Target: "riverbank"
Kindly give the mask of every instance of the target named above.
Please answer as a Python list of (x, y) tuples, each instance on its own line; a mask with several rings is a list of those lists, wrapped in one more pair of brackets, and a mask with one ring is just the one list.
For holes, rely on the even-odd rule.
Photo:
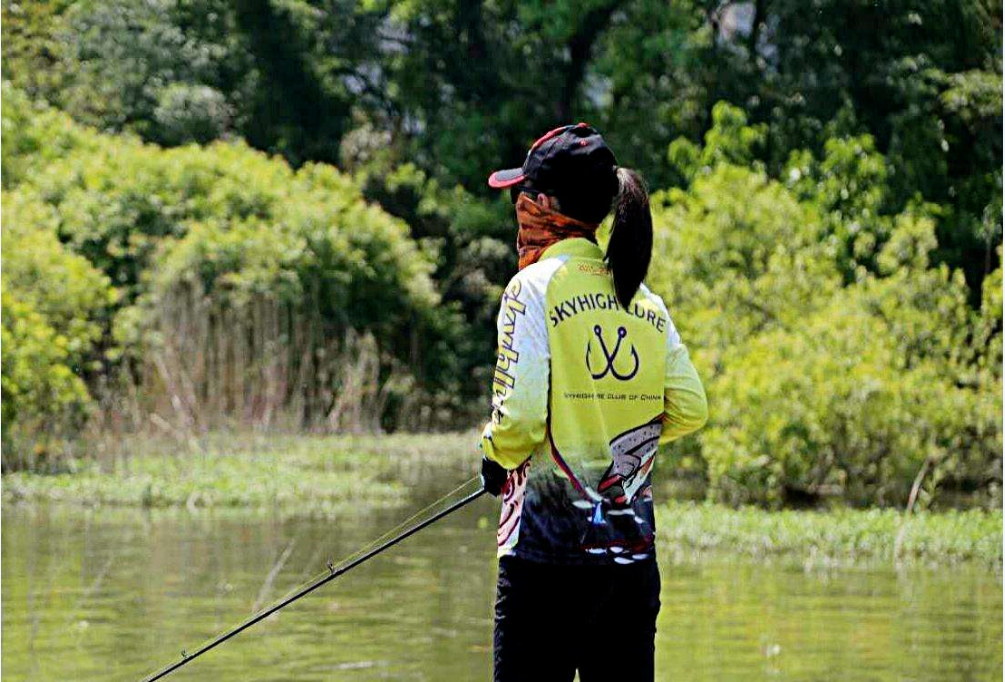
[[(15, 472), (3, 475), (3, 499), (7, 502), (57, 502), (91, 506), (109, 506), (279, 509), (288, 514), (314, 515), (338, 512), (350, 504), (365, 504), (369, 507), (389, 507), (403, 504), (411, 487), (428, 479), (428, 471), (435, 466), (449, 482), (475, 475), (475, 433), (432, 435), (394, 435), (388, 436), (212, 435), (188, 442), (131, 438), (104, 450), (92, 459), (69, 461), (56, 473)], [(464, 450), (472, 451), (471, 458), (459, 456)]]
[(841, 509), (829, 511), (794, 510), (768, 511), (757, 508), (732, 509), (721, 505), (672, 502), (657, 506), (657, 524), (659, 540), (663, 545), (698, 552), (727, 552), (762, 558), (780, 557), (797, 559), (816, 564), (846, 563), (858, 561), (916, 561), (924, 563), (949, 563), (975, 561), (1001, 568), (1003, 521), (1002, 511), (970, 510), (914, 513), (909, 515), (894, 509)]
[[(212, 436), (181, 445), (176, 442), (143, 440), (126, 441), (90, 460), (71, 462), (58, 474), (18, 472), (3, 475), (3, 500), (8, 503), (60, 503), (91, 506), (226, 508), (254, 509), (309, 516), (339, 513), (356, 504), (373, 508), (407, 506), (423, 491), (447, 490), (476, 473), (476, 433), (470, 432), (440, 435), (348, 436)], [(815, 511), (793, 510), (771, 512), (756, 508), (732, 509), (721, 505), (668, 501), (657, 506), (660, 545), (673, 551), (741, 554), (758, 558), (783, 557), (821, 563), (900, 560), (934, 564), (973, 561), (1000, 567), (1002, 563), (1002, 511), (970, 510), (904, 515), (901, 511), (885, 509)]]

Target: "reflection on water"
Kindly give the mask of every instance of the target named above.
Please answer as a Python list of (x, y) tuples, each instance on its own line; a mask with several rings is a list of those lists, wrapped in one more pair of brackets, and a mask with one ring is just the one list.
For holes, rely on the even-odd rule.
[[(2, 673), (5, 680), (134, 680), (250, 614), (254, 605), (270, 602), (316, 573), (329, 557), (343, 557), (408, 515), (406, 511), (367, 513), (327, 521), (279, 518), (260, 513), (226, 511), (206, 512), (4, 507), (2, 519), (3, 621)], [(805, 571), (797, 566), (724, 557), (682, 558), (663, 548), (663, 590), (657, 649), (658, 678), (668, 680), (994, 680), (1002, 676), (1002, 577), (981, 566), (905, 569), (873, 567)], [(491, 668), (491, 619), (495, 572), (492, 500), (485, 499), (432, 527), (185, 667), (172, 680), (429, 680), (488, 679)]]

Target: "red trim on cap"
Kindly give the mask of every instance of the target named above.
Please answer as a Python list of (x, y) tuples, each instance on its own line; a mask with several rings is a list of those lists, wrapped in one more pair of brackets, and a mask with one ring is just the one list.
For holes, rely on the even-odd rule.
[(488, 183), (490, 187), (498, 189), (508, 188), (518, 184), (525, 179), (525, 175), (522, 174), (510, 179), (506, 179), (502, 180), (498, 179), (499, 171), (498, 171), (491, 174), (488, 179)]
[(549, 139), (574, 126), (569, 125), (564, 125), (549, 131), (535, 141), (531, 148), (532, 151)]

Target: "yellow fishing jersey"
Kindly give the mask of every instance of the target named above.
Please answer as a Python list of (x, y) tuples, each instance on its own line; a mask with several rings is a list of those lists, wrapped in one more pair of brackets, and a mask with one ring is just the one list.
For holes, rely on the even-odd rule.
[(547, 248), (539, 261), (519, 271), (504, 291), (498, 321), (498, 355), (493, 381), (493, 413), (479, 443), (485, 455), (510, 470), (498, 528), (499, 556), (511, 555), (553, 563), (628, 563), (652, 556), (655, 531), (650, 476), (658, 446), (700, 428), (708, 418), (705, 392), (662, 299), (642, 286), (627, 310), (619, 304), (599, 246), (585, 238), (566, 239)]

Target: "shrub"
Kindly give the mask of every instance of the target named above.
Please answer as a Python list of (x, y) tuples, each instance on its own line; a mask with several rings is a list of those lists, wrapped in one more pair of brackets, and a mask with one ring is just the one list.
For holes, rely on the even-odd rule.
[(81, 425), (94, 405), (82, 377), (99, 370), (101, 358), (96, 348), (116, 294), (106, 278), (84, 258), (67, 250), (56, 238), (52, 208), (15, 192), (3, 194), (2, 249), (3, 329), (2, 362), (4, 441), (4, 469), (45, 464), (60, 452), (60, 443)]
[(83, 380), (73, 372), (71, 365), (70, 340), (57, 332), (31, 304), (18, 300), (5, 284), (2, 299), (2, 374), (3, 459), (3, 471), (31, 466), (36, 468), (46, 465), (51, 454), (59, 454), (62, 439), (82, 424), (91, 406), (91, 400)]
[(33, 102), (21, 91), (12, 87), (5, 81), (2, 87), (3, 108), (2, 121), (3, 144), (0, 153), (2, 164), (2, 180), (4, 189), (12, 188), (50, 163), (74, 151), (81, 152), (94, 149), (101, 143), (101, 137), (95, 132), (77, 125), (65, 114), (42, 104)]
[(158, 93), (157, 104), (153, 112), (154, 129), (150, 135), (153, 140), (166, 145), (178, 145), (190, 142), (207, 143), (212, 140), (222, 138), (228, 129), (232, 113), (224, 95), (219, 91), (209, 86), (174, 83), (164, 88)]
[[(270, 410), (246, 407), (262, 398), (254, 386), (264, 368), (242, 355), (220, 356), (202, 384), (192, 384), (191, 362), (163, 362), (168, 342), (211, 339), (234, 351), (252, 349), (269, 357), (289, 356), (285, 376), (275, 379), (269, 406), (281, 405), (310, 425), (325, 424), (343, 380), (334, 370), (345, 352), (347, 367), (377, 359), (375, 380), (385, 397), (369, 402), (385, 412), (367, 418), (379, 425), (381, 416), (418, 425), (431, 420), (428, 395), (446, 384), (460, 382), (445, 340), (458, 337), (458, 321), (451, 308), (443, 308), (431, 278), (433, 258), (410, 238), (407, 225), (364, 201), (356, 183), (330, 166), (309, 164), (295, 171), (284, 161), (252, 150), (241, 142), (163, 149), (130, 138), (99, 135), (72, 125), (59, 154), (45, 150), (46, 129), (67, 123), (60, 115), (17, 97), (4, 110), (4, 125), (16, 126), (24, 158), (12, 153), (8, 161), (18, 169), (29, 158), (33, 173), (18, 178), (17, 190), (21, 219), (79, 261), (97, 270), (119, 293), (107, 316), (90, 316), (90, 302), (63, 296), (67, 322), (85, 326), (88, 339), (100, 338), (106, 358), (121, 359), (129, 381), (143, 383), (138, 395), (174, 414), (182, 394), (190, 416), (200, 414), (214, 390), (225, 390), (224, 410), (226, 418), (264, 417)], [(32, 279), (25, 269), (20, 276), (32, 302), (40, 302), (48, 282), (73, 282), (68, 260), (63, 272)], [(188, 332), (216, 324), (214, 334), (185, 338)], [(226, 386), (208, 378), (228, 375)], [(88, 366), (74, 369), (86, 377)], [(26, 115), (25, 107), (42, 115)]]
[(676, 146), (676, 157), (695, 160), (690, 187), (654, 195), (656, 250), (649, 282), (665, 299), (708, 387), (711, 423), (678, 453), (678, 462), (704, 469), (711, 496), (733, 502), (755, 502), (772, 506), (838, 497), (851, 504), (903, 504), (911, 498), (926, 506), (960, 490), (989, 504), (1001, 504), (1001, 348), (1000, 293), (989, 293), (980, 313), (967, 306), (968, 289), (961, 273), (934, 263), (933, 254), (938, 245), (930, 207), (917, 203), (899, 215), (882, 216), (885, 172), (868, 139), (828, 141), (825, 160), (818, 165), (809, 154), (794, 154), (787, 187), (767, 177), (761, 169), (732, 165), (755, 136), (731, 117), (720, 131), (705, 138), (729, 154)]
[[(722, 374), (716, 378), (709, 392), (718, 417), (702, 437), (714, 493), (733, 502), (783, 503), (837, 495), (854, 504), (903, 504), (923, 469), (933, 467), (923, 490), (932, 491), (939, 477), (964, 474), (965, 450), (972, 439), (971, 428), (978, 418), (978, 393), (956, 386), (933, 360), (908, 366), (890, 329), (855, 302), (842, 296), (807, 318), (795, 329), (776, 329), (760, 335), (726, 353)], [(993, 450), (983, 450), (981, 460), (985, 466), (994, 459)]]
[(93, 267), (87, 259), (68, 250), (58, 239), (56, 233), (56, 215), (52, 208), (17, 191), (3, 194), (3, 241), (2, 269), (5, 288), (15, 292), (18, 299), (42, 316), (48, 325), (66, 339), (66, 350), (75, 370), (80, 373), (93, 368), (87, 363), (98, 360), (93, 354), (94, 347), (99, 341), (117, 295), (106, 276)]

